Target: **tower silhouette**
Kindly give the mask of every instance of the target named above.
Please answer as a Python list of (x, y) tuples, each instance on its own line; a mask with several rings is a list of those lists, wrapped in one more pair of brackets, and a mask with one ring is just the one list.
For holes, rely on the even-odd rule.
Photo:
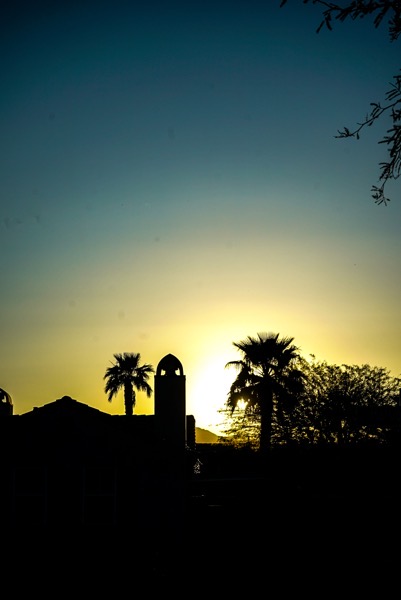
[(0, 416), (12, 416), (13, 414), (13, 405), (11, 397), (9, 393), (4, 390), (5, 389), (0, 388)]
[(154, 379), (154, 413), (159, 426), (159, 430), (165, 441), (177, 449), (184, 450), (186, 442), (186, 392), (185, 387), (186, 379), (181, 362), (172, 354), (168, 354), (159, 361)]

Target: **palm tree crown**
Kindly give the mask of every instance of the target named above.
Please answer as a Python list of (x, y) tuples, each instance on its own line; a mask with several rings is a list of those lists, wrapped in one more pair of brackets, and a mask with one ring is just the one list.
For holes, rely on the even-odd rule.
[(240, 400), (246, 401), (246, 409), (248, 413), (255, 412), (260, 415), (260, 450), (265, 451), (271, 444), (273, 413), (279, 402), (285, 403), (295, 399), (303, 387), (304, 374), (297, 367), (299, 357), (298, 349), (293, 343), (294, 338), (288, 337), (279, 338), (278, 334), (268, 333), (260, 333), (255, 337), (248, 336), (245, 340), (232, 343), (243, 355), (242, 360), (228, 362), (225, 367), (235, 367), (239, 372), (229, 391), (226, 404), (233, 413)]
[(141, 355), (138, 353), (123, 353), (121, 354), (114, 354), (115, 363), (111, 366), (107, 368), (103, 379), (107, 380), (105, 386), (105, 391), (108, 395), (109, 403), (116, 396), (120, 389), (124, 389), (124, 396), (125, 414), (131, 416), (136, 403), (136, 394), (135, 389), (146, 393), (147, 397), (150, 397), (153, 391), (148, 382), (150, 374), (155, 372), (153, 366), (149, 364), (145, 364), (141, 365)]

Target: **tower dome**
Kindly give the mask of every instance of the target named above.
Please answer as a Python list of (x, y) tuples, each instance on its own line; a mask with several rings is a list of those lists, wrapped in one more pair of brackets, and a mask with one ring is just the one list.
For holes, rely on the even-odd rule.
[(158, 364), (156, 374), (157, 376), (164, 375), (168, 376), (175, 375), (183, 376), (183, 367), (181, 363), (178, 358), (177, 358), (172, 354), (168, 354), (162, 358)]
[(7, 392), (4, 389), (0, 388), (0, 416), (11, 416), (13, 413), (13, 405), (11, 395)]

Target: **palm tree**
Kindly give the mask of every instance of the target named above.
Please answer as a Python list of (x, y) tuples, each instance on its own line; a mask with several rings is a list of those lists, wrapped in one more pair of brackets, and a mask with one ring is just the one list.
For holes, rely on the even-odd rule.
[(121, 354), (114, 354), (115, 363), (107, 369), (103, 379), (107, 380), (105, 387), (105, 391), (108, 395), (109, 403), (123, 387), (124, 395), (125, 414), (131, 416), (136, 403), (136, 395), (135, 388), (146, 393), (147, 397), (150, 397), (153, 391), (148, 382), (150, 374), (155, 372), (153, 366), (149, 364), (140, 364), (142, 356), (138, 353), (125, 353)]
[(256, 337), (248, 336), (245, 340), (233, 343), (234, 347), (244, 354), (242, 360), (227, 362), (226, 367), (235, 367), (239, 372), (229, 391), (226, 403), (232, 414), (239, 402), (243, 400), (246, 404), (245, 412), (250, 415), (257, 414), (260, 418), (259, 449), (263, 453), (271, 446), (273, 417), (280, 404), (286, 405), (295, 400), (303, 388), (304, 373), (297, 368), (299, 359), (298, 348), (293, 345), (294, 338), (288, 337), (279, 338), (279, 334), (258, 333)]

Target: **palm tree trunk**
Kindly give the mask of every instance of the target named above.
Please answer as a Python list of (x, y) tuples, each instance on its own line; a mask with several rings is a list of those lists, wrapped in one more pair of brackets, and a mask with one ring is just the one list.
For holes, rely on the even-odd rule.
[(259, 441), (260, 445), (259, 449), (261, 454), (264, 455), (268, 452), (271, 446), (272, 424), (273, 403), (272, 398), (266, 398), (265, 402), (261, 403), (260, 408), (261, 412), (260, 429), (260, 436)]
[(125, 411), (125, 415), (129, 416), (133, 416), (134, 400), (134, 391), (131, 382), (124, 384), (124, 397)]

